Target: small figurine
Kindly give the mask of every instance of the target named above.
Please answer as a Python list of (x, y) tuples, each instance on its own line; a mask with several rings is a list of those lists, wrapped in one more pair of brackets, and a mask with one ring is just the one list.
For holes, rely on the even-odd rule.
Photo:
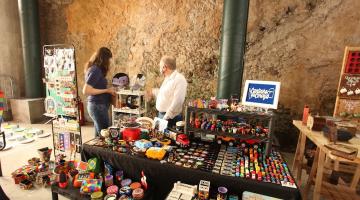
[(208, 105), (210, 109), (216, 109), (217, 107), (218, 102), (217, 101), (215, 97), (211, 97), (211, 100), (209, 101), (209, 105)]
[(216, 121), (213, 121), (211, 127), (211, 131), (215, 131), (216, 127)]
[(201, 127), (201, 123), (199, 118), (196, 118), (195, 121), (195, 128), (200, 128)]
[(238, 132), (238, 128), (234, 127), (232, 129), (232, 133), (235, 134)]
[(141, 176), (141, 184), (144, 189), (147, 190), (148, 186), (147, 181), (147, 179), (144, 173), (144, 171), (142, 171), (141, 174), (142, 178)]
[(216, 131), (218, 131), (218, 132), (222, 130), (222, 126), (223, 122), (222, 124), (221, 120), (217, 120), (216, 125)]
[(203, 100), (203, 104), (204, 108), (208, 108), (209, 102), (205, 100)]
[(201, 124), (201, 129), (206, 129), (207, 122), (206, 118)]
[(258, 125), (257, 125), (255, 129), (255, 132), (259, 134), (262, 132), (262, 127)]
[(197, 99), (196, 101), (196, 105), (198, 105), (195, 107), (200, 108), (204, 108), (204, 105), (202, 100), (201, 99)]
[(56, 154), (55, 161), (57, 165), (61, 164), (65, 162), (64, 158), (67, 157), (63, 154), (58, 154), (57, 156)]
[(255, 129), (251, 129), (251, 134), (254, 135), (255, 135), (256, 132)]
[(170, 163), (174, 161), (174, 157), (175, 159), (174, 153), (172, 153), (170, 152), (168, 156), (167, 161)]
[(255, 171), (252, 171), (251, 173), (251, 177), (254, 181), (256, 179), (256, 175)]
[(212, 123), (210, 121), (206, 124), (205, 129), (206, 130), (210, 130), (212, 125)]
[(66, 188), (68, 185), (67, 175), (63, 172), (61, 172), (59, 176), (59, 187), (62, 188)]
[(187, 135), (183, 134), (179, 134), (177, 137), (176, 142), (176, 144), (180, 145), (182, 147), (189, 147), (190, 143), (189, 139), (188, 139)]
[(136, 76), (132, 78), (131, 83), (131, 87), (130, 85), (131, 90), (138, 90), (144, 88), (145, 84), (145, 80), (146, 80), (145, 76), (142, 74), (137, 74)]

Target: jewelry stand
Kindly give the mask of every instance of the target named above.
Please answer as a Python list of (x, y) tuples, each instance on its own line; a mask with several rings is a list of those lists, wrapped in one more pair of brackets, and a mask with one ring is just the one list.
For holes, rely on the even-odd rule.
[(46, 97), (45, 102), (46, 112), (44, 115), (53, 118), (50, 120), (52, 124), (53, 146), (55, 159), (64, 156), (70, 160), (75, 160), (78, 154), (80, 159), (82, 141), (81, 126), (79, 121), (80, 119), (79, 100), (80, 100), (78, 92), (76, 63), (75, 60), (75, 49), (73, 45), (63, 44), (56, 44), (54, 45), (47, 45), (43, 46), (43, 51), (45, 75), (44, 82), (46, 85)]

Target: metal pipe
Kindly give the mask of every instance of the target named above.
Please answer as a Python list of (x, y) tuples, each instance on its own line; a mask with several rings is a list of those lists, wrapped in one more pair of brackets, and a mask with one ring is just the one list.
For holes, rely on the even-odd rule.
[(249, 0), (225, 0), (224, 3), (221, 41), (220, 64), (217, 92), (217, 96), (219, 99), (224, 98), (228, 99), (232, 94), (236, 94), (240, 95), (241, 91), (242, 80), (244, 64), (244, 58), (246, 42), (247, 25), (248, 17), (249, 4)]
[(20, 21), (21, 29), (24, 70), (25, 94), (25, 98), (33, 98), (42, 97), (43, 93), (41, 81), (41, 51), (40, 44), (39, 23), (38, 0), (18, 0), (18, 5)]

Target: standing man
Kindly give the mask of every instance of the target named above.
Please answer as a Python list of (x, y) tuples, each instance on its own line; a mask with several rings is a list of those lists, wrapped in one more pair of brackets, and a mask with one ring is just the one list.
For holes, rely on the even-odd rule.
[(187, 82), (184, 76), (176, 70), (176, 59), (170, 56), (163, 56), (160, 61), (160, 74), (164, 76), (165, 78), (160, 88), (153, 89), (151, 93), (154, 96), (156, 96), (156, 108), (159, 112), (158, 117), (163, 119), (168, 120), (168, 127), (172, 127), (175, 126), (176, 122), (181, 121), (182, 117), (181, 113), (183, 104), (185, 99), (187, 86)]

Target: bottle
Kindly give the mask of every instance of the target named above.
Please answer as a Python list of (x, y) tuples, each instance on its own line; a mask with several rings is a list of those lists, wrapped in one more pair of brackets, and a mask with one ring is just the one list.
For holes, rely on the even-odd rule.
[(305, 105), (304, 107), (303, 114), (302, 122), (305, 126), (307, 123), (307, 122), (310, 110), (308, 106), (309, 105)]
[(228, 189), (225, 187), (218, 187), (218, 191), (217, 198), (215, 199), (220, 200), (226, 200), (227, 198)]

